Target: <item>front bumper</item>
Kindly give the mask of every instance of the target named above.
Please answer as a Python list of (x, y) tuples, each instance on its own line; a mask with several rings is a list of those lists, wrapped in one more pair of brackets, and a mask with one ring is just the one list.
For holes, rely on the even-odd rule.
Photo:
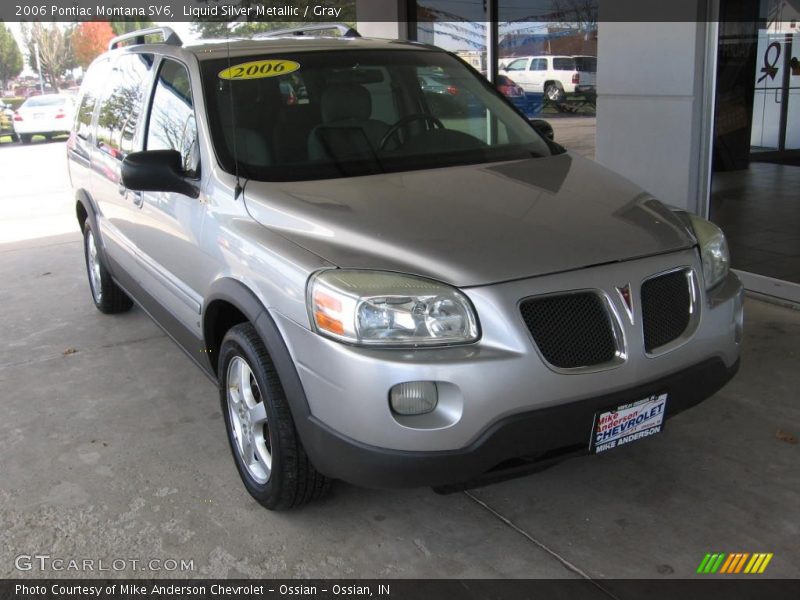
[[(317, 467), (327, 475), (367, 485), (398, 485), (441, 484), (479, 475), (510, 458), (536, 456), (570, 447), (588, 449), (591, 421), (597, 408), (643, 398), (668, 383), (675, 391), (670, 400), (670, 414), (695, 404), (718, 389), (736, 370), (741, 334), (742, 286), (734, 274), (710, 292), (699, 289), (697, 325), (677, 345), (656, 356), (644, 353), (640, 285), (650, 276), (679, 266), (703, 273), (696, 248), (683, 251), (564, 273), (464, 290), (474, 305), (481, 323), (482, 337), (476, 344), (444, 348), (394, 350), (348, 346), (321, 336), (277, 313), (272, 315), (294, 365), (307, 413), (297, 420), (302, 439)], [(612, 367), (571, 373), (559, 372), (544, 363), (520, 315), (519, 300), (532, 295), (593, 288), (605, 294), (619, 318), (625, 349), (624, 360)], [(440, 404), (433, 413), (408, 418), (395, 416), (388, 405), (389, 390), (396, 384), (410, 381), (435, 381), (440, 391)], [(635, 309), (629, 320), (615, 286), (630, 284)], [(694, 377), (697, 390), (688, 390)]]
[(621, 392), (510, 416), (491, 425), (468, 447), (453, 451), (435, 452), (414, 452), (390, 450), (362, 444), (336, 433), (314, 418), (310, 418), (303, 442), (318, 471), (363, 487), (389, 488), (435, 486), (476, 483), (508, 477), (508, 473), (521, 474), (565, 457), (588, 453), (595, 413), (666, 391), (668, 397), (666, 419), (710, 397), (737, 373), (739, 361), (727, 368), (721, 359), (716, 358), (654, 381)]

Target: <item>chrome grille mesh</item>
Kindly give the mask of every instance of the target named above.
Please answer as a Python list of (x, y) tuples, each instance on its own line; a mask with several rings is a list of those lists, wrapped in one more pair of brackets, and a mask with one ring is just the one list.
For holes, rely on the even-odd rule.
[(643, 283), (641, 289), (641, 296), (645, 350), (650, 353), (680, 337), (686, 330), (689, 325), (691, 317), (691, 295), (690, 282), (684, 269), (651, 278)]
[(520, 305), (522, 316), (536, 344), (545, 360), (552, 365), (559, 368), (568, 369), (592, 366), (610, 362), (614, 359), (617, 350), (613, 330), (606, 303), (597, 293), (588, 291), (558, 295), (535, 297), (524, 300)]

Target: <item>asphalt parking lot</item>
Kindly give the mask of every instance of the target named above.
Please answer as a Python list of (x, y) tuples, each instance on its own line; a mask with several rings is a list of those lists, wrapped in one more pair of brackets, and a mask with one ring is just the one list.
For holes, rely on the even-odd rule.
[(334, 577), (691, 578), (706, 552), (774, 552), (774, 557), (763, 577), (800, 577), (800, 402), (800, 312), (748, 298), (742, 367), (738, 377), (712, 399), (670, 421), (661, 435), (599, 456), (574, 459), (539, 474), (467, 492), (441, 496), (429, 490), (373, 491), (340, 484), (330, 498), (291, 513), (269, 513), (253, 501), (243, 489), (229, 454), (216, 389), (138, 308), (118, 318), (99, 314), (90, 300), (61, 142), (0, 146), (0, 328), (4, 342), (0, 350), (0, 577), (84, 576), (88, 573), (16, 570), (17, 556), (43, 554), (66, 559), (191, 560), (194, 568), (184, 572), (146, 571), (133, 567), (97, 576)]

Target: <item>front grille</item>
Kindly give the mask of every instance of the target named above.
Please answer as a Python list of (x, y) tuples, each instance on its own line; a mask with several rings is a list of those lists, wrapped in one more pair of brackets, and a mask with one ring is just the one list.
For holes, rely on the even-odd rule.
[(585, 367), (611, 362), (614, 358), (617, 350), (612, 326), (605, 301), (595, 292), (578, 292), (568, 294), (536, 297), (525, 300), (520, 305), (522, 316), (538, 348), (546, 361), (555, 367), (566, 369)]
[(641, 298), (643, 318), (643, 328), (645, 348), (648, 354), (681, 336), (686, 330), (690, 323), (692, 304), (690, 285), (690, 281), (685, 270), (680, 270), (651, 278), (643, 283), (641, 289)]

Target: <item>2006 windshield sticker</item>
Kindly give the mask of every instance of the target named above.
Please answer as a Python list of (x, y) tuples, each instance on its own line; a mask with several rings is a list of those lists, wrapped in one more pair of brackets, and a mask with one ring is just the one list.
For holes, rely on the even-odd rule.
[(274, 77), (289, 74), (296, 71), (300, 68), (300, 64), (294, 61), (282, 59), (267, 59), (247, 62), (231, 66), (219, 72), (218, 77), (225, 80), (245, 80)]

